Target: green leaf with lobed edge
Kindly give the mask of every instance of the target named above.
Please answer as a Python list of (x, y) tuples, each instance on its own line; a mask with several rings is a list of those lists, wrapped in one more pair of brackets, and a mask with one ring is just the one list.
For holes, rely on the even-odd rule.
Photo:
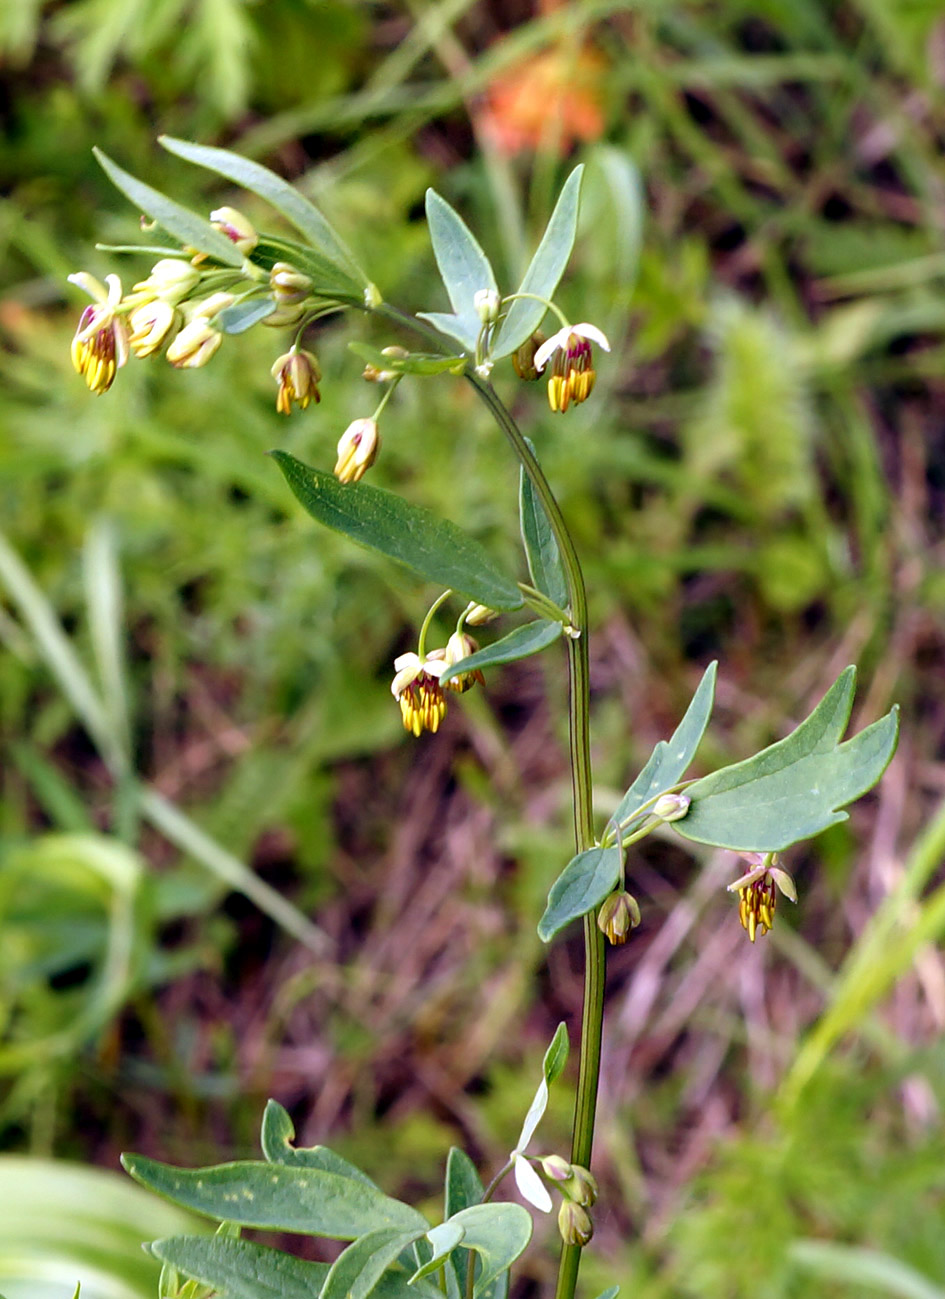
[(138, 1155), (122, 1155), (122, 1164), (135, 1180), (176, 1203), (210, 1217), (252, 1227), (297, 1232), (349, 1241), (367, 1232), (383, 1229), (427, 1231), (429, 1223), (415, 1210), (359, 1180), (317, 1168), (287, 1167), (259, 1161), (242, 1161), (195, 1169), (181, 1169)]
[(92, 148), (96, 160), (119, 190), (142, 212), (156, 222), (184, 245), (198, 250), (229, 266), (241, 267), (245, 258), (231, 240), (214, 228), (210, 223), (125, 171), (98, 148)]
[(210, 1286), (226, 1299), (311, 1299), (319, 1294), (329, 1273), (329, 1264), (299, 1260), (281, 1251), (243, 1240), (223, 1236), (205, 1237), (181, 1236), (154, 1241), (147, 1248), (153, 1256), (206, 1286)]
[(474, 295), (481, 290), (497, 291), (496, 281), (490, 262), (466, 224), (450, 204), (432, 189), (428, 189), (426, 195), (426, 212), (435, 258), (453, 310), (453, 316), (442, 313), (419, 313), (421, 317), (449, 336), (457, 339), (468, 352), (474, 353), (482, 325), (474, 304)]
[(368, 280), (344, 242), (317, 207), (294, 187), (264, 166), (224, 149), (201, 145), (162, 134), (158, 141), (166, 150), (190, 162), (215, 172), (265, 200), (302, 234), (323, 257), (361, 290), (368, 286)]
[(452, 677), (476, 670), (517, 661), (540, 652), (561, 637), (562, 623), (540, 619), (517, 628), (501, 639), (459, 661), (440, 676), (439, 680), (444, 683)]
[(382, 350), (358, 341), (348, 342), (348, 349), (379, 370), (400, 374), (410, 374), (429, 376), (447, 372), (457, 375), (464, 374), (467, 362), (466, 357), (461, 355), (445, 357), (441, 355), (420, 353), (411, 353), (406, 356), (387, 356)]
[(266, 1161), (289, 1167), (317, 1168), (351, 1178), (377, 1190), (376, 1184), (357, 1167), (325, 1146), (298, 1148), (293, 1145), (295, 1130), (291, 1118), (284, 1108), (271, 1098), (267, 1103), (262, 1122), (261, 1145)]
[[(536, 494), (530, 478), (522, 467), (520, 471), (520, 529), (530, 575), (534, 586), (563, 610), (568, 605), (568, 586), (557, 543), (546, 513)], [(526, 437), (527, 445), (537, 460), (534, 444)]]
[(538, 926), (539, 937), (545, 942), (549, 941), (572, 921), (598, 906), (615, 887), (620, 876), (623, 854), (617, 844), (608, 847), (596, 846), (584, 851), (573, 858), (553, 885), (549, 893), (547, 906)]
[(452, 589), (465, 598), (501, 611), (520, 608), (524, 602), (516, 584), (497, 568), (486, 550), (449, 520), (441, 520), (426, 509), (408, 503), (394, 493), (360, 483), (342, 484), (331, 474), (312, 469), (283, 451), (271, 452), (300, 504), (320, 523), (347, 536), (359, 544), (388, 556), (430, 581)]
[(848, 817), (841, 809), (875, 785), (894, 754), (898, 736), (898, 708), (841, 745), (840, 741), (849, 721), (855, 687), (856, 669), (848, 666), (813, 711), (789, 736), (750, 758), (720, 770), (694, 783), (686, 792), (692, 801), (687, 815), (673, 827), (692, 841), (744, 851), (779, 851), (800, 840), (811, 837)]
[[(565, 183), (539, 246), (517, 292), (532, 294), (544, 299), (552, 299), (565, 269), (576, 241), (581, 185), (584, 168), (582, 163), (572, 171)], [(513, 302), (499, 328), (491, 352), (493, 359), (499, 359), (516, 350), (536, 331), (546, 312), (545, 305), (530, 298), (523, 298)]]
[(621, 825), (623, 832), (630, 828), (642, 808), (654, 798), (678, 784), (693, 760), (709, 720), (713, 705), (718, 663), (714, 660), (706, 670), (683, 718), (670, 740), (658, 742), (644, 767), (624, 796), (613, 814), (612, 821)]
[(465, 1235), (461, 1248), (475, 1251), (480, 1257), (481, 1268), (475, 1282), (474, 1297), (484, 1296), (491, 1286), (523, 1252), (532, 1237), (532, 1217), (522, 1206), (511, 1203), (477, 1205), (463, 1210), (449, 1221), (463, 1228)]

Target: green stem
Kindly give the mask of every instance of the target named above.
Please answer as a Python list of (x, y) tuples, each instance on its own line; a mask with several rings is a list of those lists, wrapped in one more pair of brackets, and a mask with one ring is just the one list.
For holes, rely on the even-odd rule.
[[(546, 477), (510, 413), (490, 385), (471, 373), (466, 376), (479, 393), (508, 439), (531, 482), (547, 516), (556, 539), (567, 580), (572, 623), (580, 635), (567, 641), (570, 679), (569, 724), (575, 849), (578, 853), (593, 845), (592, 779), (589, 737), (589, 671), (586, 591), (581, 567), (570, 533)], [(586, 965), (579, 1074), (572, 1134), (571, 1161), (587, 1167), (591, 1164), (601, 1053), (604, 996), (605, 960), (604, 938), (592, 913), (584, 919)], [(573, 1299), (580, 1262), (581, 1247), (564, 1244), (561, 1251), (555, 1299)]]

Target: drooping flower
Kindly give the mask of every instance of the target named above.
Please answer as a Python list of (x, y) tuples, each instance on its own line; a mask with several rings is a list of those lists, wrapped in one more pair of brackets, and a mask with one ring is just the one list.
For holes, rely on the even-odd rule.
[(219, 331), (211, 327), (204, 318), (197, 316), (184, 326), (167, 349), (166, 358), (176, 368), (200, 368), (208, 362), (222, 343), (223, 337)]
[(210, 223), (234, 243), (239, 251), (248, 254), (258, 243), (258, 235), (252, 223), (238, 209), (225, 206), (210, 212)]
[(317, 404), (320, 400), (318, 385), (321, 374), (317, 360), (313, 353), (294, 347), (289, 352), (280, 356), (271, 368), (272, 377), (278, 382), (279, 386), (276, 402), (277, 411), (289, 415), (294, 401), (303, 410), (313, 401)]
[[(475, 639), (466, 632), (454, 632), (449, 638), (445, 651), (445, 663), (451, 668), (477, 651), (479, 647)], [(484, 680), (481, 670), (475, 669), (470, 672), (461, 673), (450, 677), (445, 684), (446, 688), (457, 693), (463, 693), (477, 683), (484, 686)]]
[(334, 469), (335, 476), (343, 483), (357, 482), (376, 460), (380, 447), (380, 440), (377, 422), (372, 418), (361, 418), (353, 421), (344, 432), (338, 443), (337, 450), (337, 459)]
[(391, 685), (391, 692), (400, 705), (404, 728), (418, 738), (423, 730), (436, 732), (447, 710), (447, 703), (438, 677), (446, 670), (445, 653), (441, 648), (422, 657), (412, 651), (397, 657), (394, 663), (396, 674)]
[(137, 283), (133, 287), (132, 299), (144, 303), (157, 299), (172, 306), (178, 306), (199, 283), (201, 278), (200, 271), (189, 262), (179, 258), (164, 258), (155, 263), (146, 279)]
[(738, 892), (740, 921), (753, 943), (759, 931), (762, 936), (772, 928), (778, 891), (795, 903), (797, 899), (796, 888), (792, 877), (777, 865), (777, 853), (751, 853), (741, 854), (752, 865), (750, 870), (727, 887), (729, 892)]
[(176, 327), (179, 322), (179, 313), (169, 302), (157, 299), (136, 308), (129, 316), (130, 336), (130, 347), (136, 357), (145, 358), (156, 352), (168, 336)]
[(305, 300), (312, 288), (312, 279), (287, 262), (276, 262), (270, 270), (269, 283), (276, 302), (281, 305), (295, 305)]
[(534, 367), (540, 374), (551, 359), (552, 368), (548, 383), (548, 397), (552, 411), (565, 412), (571, 402), (578, 403), (587, 399), (593, 388), (596, 376), (593, 364), (591, 341), (596, 342), (607, 351), (611, 350), (609, 342), (601, 330), (588, 322), (564, 327), (540, 346), (534, 357)]
[(94, 301), (83, 312), (71, 345), (71, 356), (75, 370), (81, 375), (92, 392), (102, 394), (110, 388), (117, 372), (129, 358), (129, 340), (127, 323), (116, 312), (122, 297), (122, 287), (119, 277), (113, 274), (106, 276), (106, 286), (85, 271), (68, 276), (68, 280), (85, 291)]

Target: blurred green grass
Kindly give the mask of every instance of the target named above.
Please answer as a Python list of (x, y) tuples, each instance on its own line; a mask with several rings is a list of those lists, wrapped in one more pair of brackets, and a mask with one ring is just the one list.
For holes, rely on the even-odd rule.
[[(580, 3), (538, 14), (501, 2), (363, 6), (206, 0), (178, 43), (176, 3), (84, 2), (11, 6), (0, 17), (0, 44), (8, 64), (0, 180), (0, 516), (3, 530), (110, 709), (122, 680), (134, 778), (117, 779), (64, 696), (19, 605), (0, 593), (0, 877), (15, 905), (3, 917), (0, 1041), (30, 1063), (0, 1089), (0, 1143), (110, 1163), (123, 1144), (187, 1162), (252, 1151), (265, 1094), (291, 1105), (306, 1140), (329, 1139), (387, 1183), (429, 1194), (446, 1144), (458, 1140), (489, 1165), (508, 1149), (553, 1023), (580, 1014), (576, 954), (567, 944), (545, 956), (533, 933), (549, 878), (568, 850), (559, 662), (513, 668), (461, 702), (434, 743), (406, 745), (387, 691), (391, 659), (407, 645), (427, 593), (299, 517), (264, 452), (275, 445), (326, 466), (342, 428), (373, 403), (345, 344), (365, 327), (343, 320), (312, 335), (325, 376), (319, 408), (280, 421), (268, 368), (283, 343), (276, 331), (230, 339), (207, 369), (179, 375), (157, 361), (124, 369), (112, 394), (92, 400), (67, 362), (77, 304), (64, 288), (70, 270), (116, 268), (93, 244), (133, 240), (137, 221), (91, 160), (92, 143), (199, 211), (231, 200), (264, 225), (266, 214), (155, 147), (158, 130), (243, 150), (299, 181), (341, 228), (388, 298), (415, 309), (441, 306), (419, 211), (427, 183), (461, 207), (511, 281), (574, 157), (589, 164), (581, 242), (561, 299), (572, 319), (598, 321), (616, 343), (591, 402), (560, 419), (506, 374), (497, 380), (522, 412), (586, 557), (594, 623), (595, 747), (602, 810), (676, 721), (705, 661), (723, 657), (718, 709), (704, 761), (741, 756), (787, 729), (847, 661), (860, 663), (862, 720), (903, 703), (904, 748), (877, 795), (796, 858), (802, 902), (758, 951), (746, 948), (721, 890), (732, 864), (655, 843), (634, 864), (647, 924), (612, 964), (600, 1159), (613, 1206), (586, 1281), (635, 1280), (642, 1294), (802, 1295), (823, 1257), (793, 1244), (810, 1238), (873, 1249), (941, 1284), (942, 990), (937, 841), (920, 839), (942, 795), (943, 271), (941, 113), (945, 6), (932, 2)], [(516, 474), (471, 394), (447, 379), (401, 387), (385, 419), (383, 456), (371, 474), (469, 527), (511, 563)], [(43, 1036), (94, 999), (108, 928), (96, 911), (76, 948), (45, 941), (76, 901), (52, 871), (49, 910), (15, 891), (18, 870), (59, 835), (99, 835), (140, 860), (149, 898), (119, 1001), (58, 1053), (41, 1050)], [(531, 58), (558, 50), (574, 59), (593, 49), (604, 134), (560, 156), (568, 122), (545, 113), (545, 139), (509, 158), (487, 128), (502, 78), (528, 79)], [(314, 956), (226, 884), (213, 848), (243, 862), (316, 922), (329, 947)], [(107, 528), (125, 607), (110, 622), (90, 594), (82, 554)], [(211, 842), (177, 841), (141, 816), (137, 780), (189, 815)], [(866, 1281), (818, 1273), (818, 1293), (852, 1297)], [(925, 842), (927, 870), (908, 897), (895, 888)], [(804, 1060), (810, 1076), (791, 1106), (777, 1096)], [(565, 1141), (565, 1104), (548, 1130)]]

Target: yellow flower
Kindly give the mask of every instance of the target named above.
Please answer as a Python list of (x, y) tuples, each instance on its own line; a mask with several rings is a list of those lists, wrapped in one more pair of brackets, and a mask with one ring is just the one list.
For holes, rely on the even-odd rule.
[(157, 299), (172, 306), (178, 306), (200, 282), (201, 274), (190, 262), (177, 258), (163, 258), (154, 264), (148, 277), (134, 285), (134, 298), (143, 303)]
[(204, 318), (196, 317), (182, 328), (168, 348), (166, 358), (176, 368), (200, 368), (208, 362), (222, 343), (222, 334), (210, 326)]
[(580, 403), (587, 399), (593, 389), (596, 373), (593, 367), (592, 340), (609, 352), (610, 347), (605, 335), (594, 325), (583, 323), (563, 328), (541, 345), (534, 356), (534, 369), (540, 373), (551, 359), (552, 371), (548, 383), (548, 397), (552, 411), (565, 412), (571, 402)]
[(303, 410), (314, 400), (316, 404), (320, 401), (318, 382), (321, 376), (317, 360), (310, 352), (293, 347), (289, 352), (280, 356), (271, 368), (272, 377), (277, 380), (279, 386), (276, 403), (277, 412), (289, 415), (294, 401)]
[(391, 685), (391, 692), (400, 705), (404, 728), (418, 738), (423, 730), (436, 732), (447, 710), (447, 703), (438, 679), (446, 668), (445, 653), (442, 649), (428, 654), (423, 660), (416, 653), (410, 652), (400, 656), (394, 662), (396, 674)]
[(110, 273), (106, 278), (107, 288), (85, 271), (68, 276), (69, 281), (82, 288), (95, 302), (84, 309), (71, 345), (71, 356), (75, 370), (84, 378), (89, 390), (101, 395), (110, 388), (117, 372), (128, 360), (129, 352), (128, 328), (125, 321), (115, 313), (122, 298), (122, 289), (119, 277)]
[(759, 931), (762, 936), (772, 928), (778, 891), (795, 903), (797, 898), (795, 883), (788, 873), (776, 865), (777, 853), (744, 853), (744, 857), (753, 867), (745, 874), (728, 886), (728, 891), (738, 893), (740, 922), (753, 943)]
[(145, 358), (153, 354), (176, 327), (179, 320), (179, 313), (168, 302), (158, 299), (137, 308), (129, 316), (130, 334), (130, 347), (136, 357)]
[(380, 440), (377, 423), (374, 419), (362, 418), (352, 421), (338, 442), (337, 451), (337, 459), (334, 469), (335, 476), (343, 483), (357, 482), (375, 461), (380, 448)]

